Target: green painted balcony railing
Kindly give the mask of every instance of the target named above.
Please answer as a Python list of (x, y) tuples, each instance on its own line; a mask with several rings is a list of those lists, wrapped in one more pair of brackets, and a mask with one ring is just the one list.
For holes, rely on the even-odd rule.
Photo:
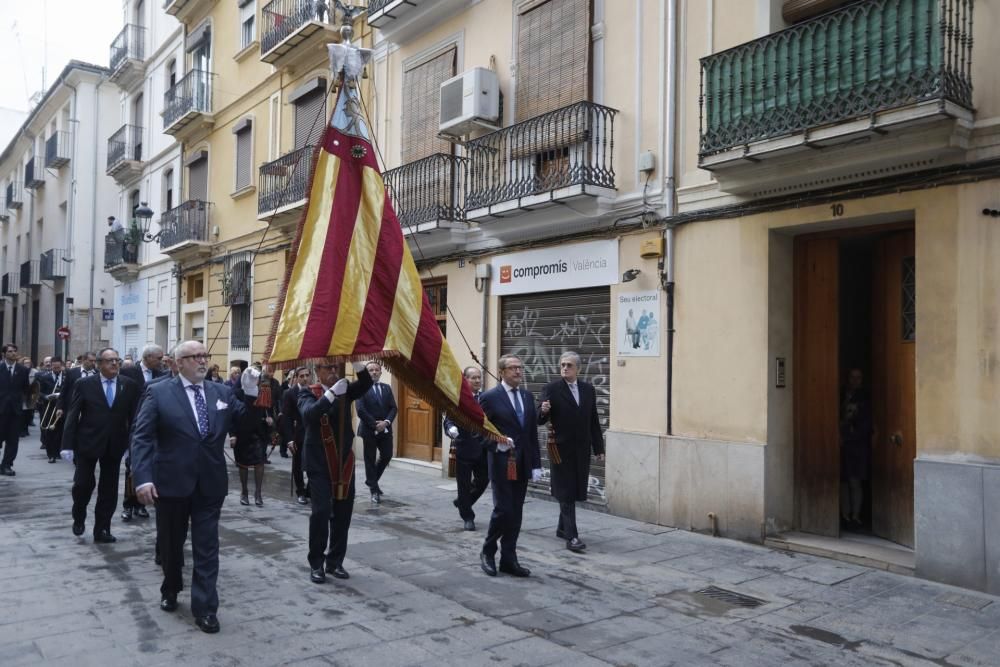
[(700, 155), (704, 157), (737, 147), (928, 100), (948, 101), (972, 109), (971, 67), (974, 0), (862, 0), (778, 32), (701, 59), (700, 128)]

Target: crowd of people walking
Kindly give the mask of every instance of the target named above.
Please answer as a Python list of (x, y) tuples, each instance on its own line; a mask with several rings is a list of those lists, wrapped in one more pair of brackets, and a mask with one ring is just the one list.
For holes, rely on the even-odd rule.
[[(253, 475), (253, 505), (263, 506), (266, 468), (274, 451), (290, 458), (295, 502), (309, 506), (307, 561), (310, 581), (322, 585), (328, 576), (350, 578), (344, 564), (355, 500), (355, 425), (362, 442), (365, 482), (372, 505), (383, 502), (381, 481), (392, 458), (397, 407), (391, 385), (381, 382), (381, 362), (352, 363), (355, 379), (348, 380), (344, 363), (320, 363), (285, 371), (282, 384), (259, 362), (245, 368), (231, 367), (224, 379), (202, 343), (188, 340), (167, 353), (158, 345), (147, 345), (137, 361), (109, 347), (81, 355), (68, 365), (59, 357), (45, 357), (37, 369), (13, 344), (4, 344), (0, 373), (0, 435), (3, 451), (0, 474), (13, 478), (19, 439), (30, 432), (36, 416), (49, 463), (72, 462), (72, 533), (80, 538), (86, 530), (89, 504), (96, 489), (92, 527), (94, 543), (113, 544), (112, 522), (119, 498), (123, 460), (125, 475), (120, 518), (124, 522), (151, 517), (147, 507), (155, 506), (156, 532), (154, 560), (163, 570), (160, 608), (169, 613), (177, 608), (182, 579), (183, 550), (189, 531), (192, 547), (191, 610), (201, 631), (218, 632), (218, 524), (227, 489), (230, 464), (238, 469), (241, 505), (250, 506), (250, 479)], [(591, 455), (603, 458), (604, 448), (593, 386), (577, 378), (581, 359), (568, 351), (560, 359), (560, 377), (544, 387), (539, 400), (523, 387), (523, 364), (517, 356), (505, 355), (498, 361), (499, 383), (483, 392), (483, 369), (469, 366), (463, 373), (476, 399), (503, 437), (496, 440), (465, 429), (452, 415), (444, 415), (443, 431), (451, 438), (457, 493), (454, 503), (465, 530), (476, 531), (474, 504), (492, 486), (493, 508), (479, 561), (486, 575), (530, 576), (530, 571), (519, 563), (516, 549), (528, 483), (542, 478), (539, 426), (545, 427), (552, 493), (560, 503), (557, 535), (572, 552), (584, 551), (576, 523), (575, 504), (586, 499)]]

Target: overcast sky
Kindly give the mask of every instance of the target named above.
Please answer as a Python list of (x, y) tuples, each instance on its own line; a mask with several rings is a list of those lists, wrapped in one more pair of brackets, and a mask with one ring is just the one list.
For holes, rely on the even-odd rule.
[[(0, 152), (7, 145), (26, 117), (31, 95), (51, 85), (70, 59), (76, 59), (104, 66), (108, 65), (110, 44), (123, 27), (122, 0), (0, 0), (0, 61), (4, 66), (0, 81)], [(42, 74), (43, 66), (46, 72), (44, 84)]]

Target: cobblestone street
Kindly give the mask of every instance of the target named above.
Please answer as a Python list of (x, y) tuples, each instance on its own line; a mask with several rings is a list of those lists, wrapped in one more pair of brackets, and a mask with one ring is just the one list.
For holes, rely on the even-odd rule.
[[(589, 545), (586, 555), (571, 554), (554, 535), (558, 507), (542, 499), (528, 499), (519, 551), (522, 564), (532, 569), (531, 578), (485, 577), (477, 558), (490, 510), (485, 498), (477, 507), (477, 533), (464, 532), (452, 503), (454, 485), (432, 475), (390, 467), (382, 481), (387, 497), (381, 508), (358, 498), (346, 564), (350, 580), (311, 584), (306, 559), (307, 510), (289, 498), (288, 461), (274, 454), (266, 483), (265, 508), (241, 507), (233, 494), (223, 508), (219, 586), (221, 634), (209, 637), (193, 626), (186, 590), (174, 615), (158, 610), (160, 574), (153, 562), (154, 519), (112, 522), (117, 544), (94, 546), (91, 515), (83, 538), (75, 538), (70, 531), (70, 463), (48, 464), (35, 435), (22, 441), (14, 478), (0, 478), (0, 662), (7, 667), (18, 665), (330, 665), (391, 667), (409, 665), (566, 665), (994, 665), (1000, 662), (1000, 602), (989, 596), (890, 573), (642, 523), (588, 511), (580, 511), (581, 538)], [(746, 608), (696, 593), (712, 585), (752, 597), (763, 604)], [(184, 582), (190, 584), (190, 551)]]

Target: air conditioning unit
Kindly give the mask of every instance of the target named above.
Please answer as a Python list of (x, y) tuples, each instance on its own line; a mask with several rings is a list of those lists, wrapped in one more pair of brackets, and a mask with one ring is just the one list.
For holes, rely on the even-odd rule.
[(495, 72), (485, 68), (474, 68), (442, 83), (440, 90), (440, 118), (439, 131), (442, 136), (458, 138), (470, 134), (473, 130), (480, 129), (494, 130), (499, 128), (500, 120), (500, 94), (498, 78)]

